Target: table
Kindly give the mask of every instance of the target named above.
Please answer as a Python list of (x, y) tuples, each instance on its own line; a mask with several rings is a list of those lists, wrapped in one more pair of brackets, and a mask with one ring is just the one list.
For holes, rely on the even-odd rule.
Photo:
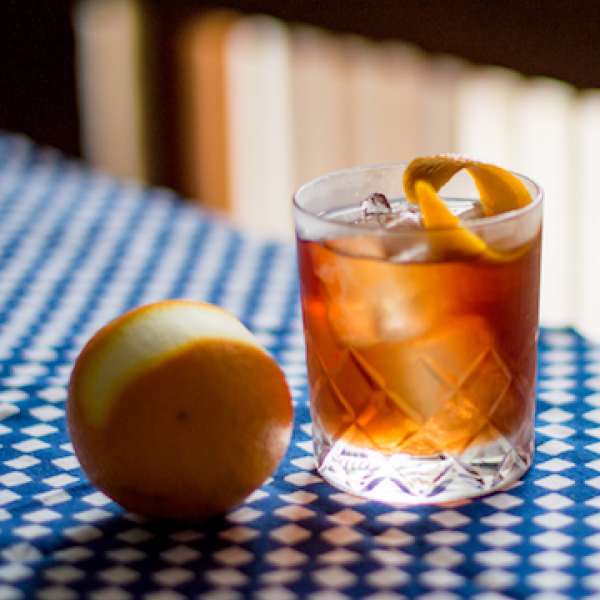
[[(366, 502), (330, 488), (316, 473), (312, 457), (303, 340), (293, 246), (254, 238), (170, 192), (114, 179), (19, 136), (3, 134), (0, 143), (0, 599), (35, 598), (46, 600), (78, 598), (172, 600), (188, 597), (211, 600), (246, 598), (261, 600), (421, 599), (426, 600), (529, 598), (547, 600), (600, 596), (600, 349), (569, 329), (541, 329), (536, 462), (522, 482), (506, 492), (456, 505), (408, 508)], [(216, 303), (240, 318), (272, 353), (285, 371), (295, 401), (295, 431), (287, 456), (271, 479), (228, 515), (195, 525), (147, 520), (127, 512), (89, 485), (72, 451), (64, 421), (66, 387), (73, 361), (86, 340), (110, 319), (135, 306), (174, 296)]]

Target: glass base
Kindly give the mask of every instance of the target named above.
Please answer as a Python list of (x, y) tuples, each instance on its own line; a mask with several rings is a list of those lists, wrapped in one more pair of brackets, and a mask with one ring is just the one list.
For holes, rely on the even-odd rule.
[(417, 456), (402, 454), (385, 455), (376, 451), (349, 445), (339, 441), (332, 445), (315, 441), (315, 453), (318, 470), (324, 479), (335, 487), (351, 494), (377, 501), (402, 504), (429, 504), (450, 502), (484, 495), (504, 489), (514, 483), (528, 470), (533, 458), (533, 441), (528, 449), (517, 450), (503, 439), (482, 447), (469, 448), (459, 456), (441, 453), (433, 456)]

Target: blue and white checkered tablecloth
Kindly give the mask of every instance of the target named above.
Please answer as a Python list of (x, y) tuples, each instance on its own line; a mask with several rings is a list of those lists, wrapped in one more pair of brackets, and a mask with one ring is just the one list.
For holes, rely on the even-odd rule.
[[(174, 600), (182, 598), (280, 600), (344, 600), (350, 598), (444, 600), (471, 598), (478, 600), (600, 598), (600, 349), (570, 330), (541, 331), (537, 429), (537, 451), (534, 465), (523, 481), (509, 491), (457, 505), (405, 508), (369, 503), (330, 488), (316, 473), (312, 457), (302, 330), (293, 246), (253, 239), (165, 190), (141, 188), (91, 171), (21, 137), (0, 135), (0, 599), (68, 600), (72, 598)], [(171, 296), (214, 302), (239, 317), (274, 355), (286, 373), (296, 404), (295, 432), (287, 457), (271, 479), (231, 513), (196, 526), (145, 520), (120, 508), (88, 483), (71, 449), (64, 421), (66, 387), (74, 358), (88, 338), (109, 320), (134, 306)]]

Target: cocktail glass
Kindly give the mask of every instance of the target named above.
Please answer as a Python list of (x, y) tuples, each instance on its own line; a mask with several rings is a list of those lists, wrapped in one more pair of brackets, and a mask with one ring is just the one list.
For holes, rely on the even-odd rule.
[[(440, 193), (452, 211), (495, 252), (473, 256), (451, 249), (444, 253), (444, 231), (425, 230), (420, 223), (420, 212), (403, 197), (402, 179), (406, 165), (396, 164), (357, 168), (331, 174), (304, 185), (293, 197), (301, 297), (305, 335), (314, 449), (318, 470), (329, 483), (349, 493), (377, 500), (410, 504), (452, 501), (486, 494), (510, 486), (528, 470), (534, 453), (534, 433), (543, 191), (530, 179), (517, 175), (533, 199), (527, 207), (484, 218), (479, 206), (477, 189), (466, 170), (455, 175)], [(388, 199), (393, 212), (377, 202)]]

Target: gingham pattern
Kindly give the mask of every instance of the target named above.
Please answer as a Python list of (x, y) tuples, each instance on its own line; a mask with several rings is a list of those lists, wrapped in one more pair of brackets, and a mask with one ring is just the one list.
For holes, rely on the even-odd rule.
[[(600, 350), (569, 330), (542, 331), (537, 427), (537, 453), (533, 467), (522, 482), (509, 491), (462, 504), (419, 508), (395, 507), (365, 502), (328, 487), (315, 472), (311, 449), (303, 342), (293, 246), (267, 243), (244, 235), (164, 190), (145, 189), (98, 174), (19, 137), (3, 135), (0, 144), (0, 599), (24, 598), (121, 600), (130, 598), (231, 600), (241, 598), (268, 600), (369, 598), (375, 600), (414, 598), (427, 600), (527, 598), (549, 600), (599, 596), (600, 586)], [(66, 387), (73, 360), (86, 340), (108, 320), (135, 306), (172, 296), (214, 302), (239, 317), (274, 355), (287, 375), (296, 405), (296, 427), (289, 453), (271, 480), (228, 515), (197, 525), (150, 521), (126, 512), (89, 485), (72, 452), (64, 422)]]

